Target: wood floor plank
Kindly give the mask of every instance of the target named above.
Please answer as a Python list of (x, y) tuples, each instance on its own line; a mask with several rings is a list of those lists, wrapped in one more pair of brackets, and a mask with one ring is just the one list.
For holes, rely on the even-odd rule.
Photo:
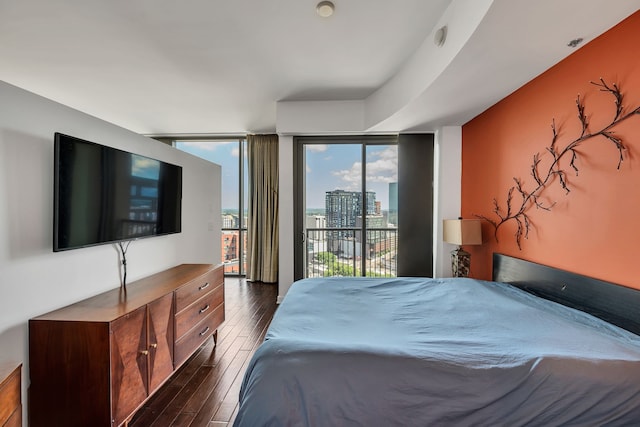
[(244, 365), (245, 359), (249, 356), (249, 352), (240, 350), (232, 362), (222, 375), (213, 390), (196, 416), (192, 424), (193, 427), (206, 427), (212, 420), (216, 412), (222, 403), (230, 388), (238, 375), (242, 375), (241, 369)]
[(234, 423), (239, 411), (239, 404), (237, 403), (234, 411), (229, 421), (228, 426), (233, 426)]
[(202, 366), (200, 370), (194, 375), (189, 383), (188, 383), (175, 395), (173, 400), (160, 412), (156, 418), (150, 425), (154, 427), (162, 427), (171, 425), (184, 411), (183, 410), (185, 403), (198, 387), (198, 384), (204, 380), (208, 374), (211, 368), (210, 367)]
[(206, 341), (149, 400), (135, 415), (129, 427), (231, 427), (238, 413), (238, 396), (244, 373), (254, 352), (263, 340), (267, 329), (276, 310), (277, 285), (245, 282), (247, 280), (236, 278), (225, 278), (225, 321), (218, 330), (218, 339), (215, 346), (212, 339)]
[(193, 420), (195, 414), (191, 414), (181, 413), (174, 421), (171, 425), (171, 427), (189, 427), (191, 424)]
[(224, 373), (229, 367), (235, 358), (245, 338), (239, 337), (238, 336), (236, 345), (232, 347), (232, 351), (228, 352), (226, 358), (220, 360), (218, 364), (216, 364), (212, 373), (200, 387), (198, 390), (185, 406), (183, 410), (189, 412), (199, 412), (208, 398), (218, 385), (218, 384)]
[(243, 379), (243, 373), (245, 372), (253, 354), (253, 352), (247, 352), (247, 357), (244, 362), (244, 363), (235, 379), (229, 388), (219, 407), (213, 416), (212, 421), (229, 422), (233, 415), (238, 404), (238, 399)]

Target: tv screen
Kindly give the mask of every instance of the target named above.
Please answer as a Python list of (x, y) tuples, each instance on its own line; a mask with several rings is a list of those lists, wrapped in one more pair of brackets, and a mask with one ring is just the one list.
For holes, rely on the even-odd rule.
[(182, 167), (59, 133), (55, 133), (54, 154), (54, 225), (53, 250), (58, 251), (181, 232)]

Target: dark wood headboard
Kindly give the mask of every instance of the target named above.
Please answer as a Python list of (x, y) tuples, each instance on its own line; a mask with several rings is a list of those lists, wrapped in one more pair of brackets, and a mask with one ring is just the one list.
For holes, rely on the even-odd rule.
[(636, 334), (640, 336), (640, 291), (532, 262), (500, 254), (493, 254), (493, 280), (510, 284), (540, 297), (583, 311)]

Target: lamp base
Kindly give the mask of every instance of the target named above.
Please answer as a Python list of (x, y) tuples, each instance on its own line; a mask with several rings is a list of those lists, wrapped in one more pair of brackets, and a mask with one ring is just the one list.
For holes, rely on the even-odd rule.
[(470, 269), (470, 254), (462, 249), (460, 246), (459, 248), (451, 252), (451, 259), (452, 273), (454, 277), (468, 277)]

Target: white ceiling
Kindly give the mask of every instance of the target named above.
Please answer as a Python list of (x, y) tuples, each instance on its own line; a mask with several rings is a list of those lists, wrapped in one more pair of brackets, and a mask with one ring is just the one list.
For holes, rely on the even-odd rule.
[[(413, 85), (411, 93), (398, 97), (394, 106), (369, 124), (372, 131), (395, 131), (448, 124), (462, 124), (573, 51), (566, 43), (577, 36), (589, 41), (640, 8), (640, 0), (394, 0), (335, 0), (335, 14), (325, 20), (315, 14), (315, 0), (0, 0), (0, 80), (4, 81), (142, 134), (218, 134), (275, 131), (277, 102), (302, 101), (360, 100), (372, 103), (384, 103), (383, 94), (393, 91), (396, 83), (418, 61), (428, 64), (433, 51), (432, 33), (452, 15), (451, 8), (482, 1), (489, 6), (469, 38), (464, 40), (436, 75), (422, 85)], [(456, 38), (456, 27), (450, 28), (449, 41)]]

